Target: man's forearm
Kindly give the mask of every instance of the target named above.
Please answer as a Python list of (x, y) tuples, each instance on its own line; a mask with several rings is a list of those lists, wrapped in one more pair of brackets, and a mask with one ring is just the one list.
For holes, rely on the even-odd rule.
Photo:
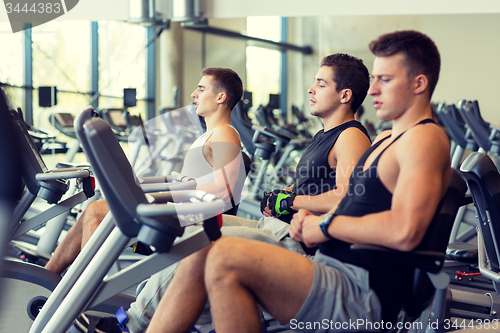
[(317, 213), (325, 213), (329, 212), (337, 207), (344, 195), (339, 194), (334, 191), (330, 191), (316, 196), (300, 195), (296, 196), (293, 202), (292, 208), (296, 210), (301, 209), (306, 209), (312, 212)]

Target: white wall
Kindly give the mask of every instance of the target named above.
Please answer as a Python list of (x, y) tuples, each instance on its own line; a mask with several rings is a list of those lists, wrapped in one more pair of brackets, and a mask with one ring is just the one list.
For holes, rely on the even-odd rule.
[(440, 79), (435, 92), (434, 101), (454, 103), (461, 99), (478, 100), (482, 115), (485, 120), (496, 125), (500, 123), (500, 102), (499, 98), (500, 84), (500, 15), (496, 14), (488, 15), (463, 15), (441, 16), (422, 16), (422, 32), (427, 33), (436, 43), (441, 52), (442, 64)]
[[(346, 16), (295, 18), (291, 20), (291, 25), (302, 25), (302, 35), (296, 33), (292, 34), (297, 42), (305, 41), (314, 48), (314, 55), (302, 57), (303, 80), (299, 80), (293, 73), (298, 66), (296, 62), (290, 65), (290, 76), (297, 79), (290, 81), (289, 91), (302, 93), (296, 94), (290, 93), (290, 102), (305, 106), (308, 111), (307, 87), (312, 83), (322, 57), (331, 53), (342, 52), (348, 53), (363, 59), (371, 72), (373, 57), (368, 48), (369, 42), (384, 33), (406, 29), (415, 29), (427, 34), (436, 42), (442, 56), (442, 68), (439, 82), (432, 100), (436, 102), (456, 103), (459, 99), (478, 100), (483, 117), (487, 121), (497, 125), (500, 121), (499, 104), (497, 97), (499, 87), (500, 67), (498, 59), (500, 52), (500, 14), (481, 14), (476, 15), (372, 16)], [(366, 116), (373, 121), (377, 120), (369, 96), (364, 103)]]
[[(207, 34), (205, 42), (205, 64), (203, 64), (203, 34), (195, 31), (185, 30), (184, 35), (183, 64), (183, 86), (182, 101), (183, 105), (191, 103), (192, 99), (190, 96), (197, 86), (200, 79), (200, 72), (205, 67), (227, 67), (231, 68), (237, 72), (245, 85), (246, 78), (246, 41)], [(222, 20), (214, 19), (210, 19), (209, 25), (215, 27), (236, 31), (244, 31), (246, 28), (246, 19), (226, 19)]]

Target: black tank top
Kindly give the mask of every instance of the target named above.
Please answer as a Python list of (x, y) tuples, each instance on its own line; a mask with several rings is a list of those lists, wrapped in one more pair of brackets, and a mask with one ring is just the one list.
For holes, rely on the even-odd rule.
[(336, 172), (330, 166), (328, 162), (328, 154), (341, 133), (346, 129), (354, 126), (360, 130), (369, 138), (367, 131), (363, 125), (357, 121), (352, 120), (335, 127), (327, 131), (321, 130), (317, 132), (313, 138), (311, 143), (304, 153), (296, 167), (296, 181), (292, 191), (298, 195), (318, 195), (336, 189)]
[[(375, 292), (381, 301), (383, 312), (383, 320), (394, 322), (405, 298), (411, 290), (413, 269), (409, 268), (403, 268), (384, 257), (383, 253), (375, 253), (368, 255), (349, 250), (351, 244), (334, 239), (319, 245), (319, 250), (323, 253), (338, 259), (343, 262), (351, 264), (367, 269), (370, 273), (370, 286)], [(364, 164), (369, 155), (383, 142), (391, 136), (382, 139), (367, 150), (358, 162), (349, 179), (348, 191), (336, 210), (336, 215), (355, 216), (362, 216), (391, 209), (392, 195), (379, 179), (377, 169), (378, 161), (383, 153), (407, 131), (398, 136), (386, 147), (379, 154), (368, 168), (363, 171)], [(424, 119), (413, 126), (429, 123), (436, 123), (431, 119)]]

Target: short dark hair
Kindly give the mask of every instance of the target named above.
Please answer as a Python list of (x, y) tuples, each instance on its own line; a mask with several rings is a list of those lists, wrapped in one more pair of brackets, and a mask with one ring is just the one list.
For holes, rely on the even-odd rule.
[(391, 33), (385, 34), (370, 43), (369, 47), (373, 54), (379, 57), (390, 56), (401, 52), (404, 56), (409, 77), (414, 77), (420, 74), (424, 74), (428, 78), (429, 84), (429, 98), (431, 97), (438, 82), (440, 69), (440, 55), (436, 45), (427, 35), (413, 30), (406, 30), (404, 31), (398, 31)]
[(351, 110), (355, 113), (366, 97), (370, 84), (370, 75), (368, 70), (361, 59), (352, 56), (347, 54), (337, 53), (324, 57), (321, 63), (321, 66), (328, 66), (333, 68), (333, 80), (335, 83), (337, 92), (343, 89), (350, 89), (353, 94), (351, 105)]
[(209, 67), (202, 70), (201, 76), (205, 76), (209, 75), (213, 77), (213, 89), (216, 94), (223, 91), (227, 94), (228, 98), (228, 107), (232, 110), (234, 107), (243, 96), (243, 86), (242, 81), (236, 72), (231, 69), (227, 68), (215, 67)]

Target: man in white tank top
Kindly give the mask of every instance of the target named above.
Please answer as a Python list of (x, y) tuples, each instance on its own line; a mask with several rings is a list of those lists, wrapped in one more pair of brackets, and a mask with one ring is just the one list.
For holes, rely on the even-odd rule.
[[(197, 180), (197, 189), (211, 193), (223, 199), (226, 203), (226, 211), (239, 202), (239, 197), (246, 175), (244, 165), (241, 156), (241, 141), (238, 133), (235, 128), (231, 126), (231, 110), (242, 97), (242, 84), (235, 84), (237, 80), (232, 75), (233, 71), (225, 68), (207, 68), (202, 71), (202, 77), (197, 88), (192, 94), (197, 113), (204, 118), (208, 130), (192, 144), (185, 157), (181, 174)], [(238, 198), (231, 202), (233, 195)]]
[[(241, 145), (238, 132), (230, 125), (231, 110), (241, 98), (243, 94), (243, 87), (242, 82), (237, 73), (230, 69), (213, 67), (204, 69), (198, 86), (191, 96), (194, 100), (198, 115), (204, 116), (208, 131), (196, 141), (186, 156), (183, 169), (187, 176), (197, 179), (198, 183), (197, 189), (214, 194), (225, 201), (227, 210), (232, 207), (231, 201), (233, 193), (240, 192), (246, 176), (241, 158)], [(110, 209), (104, 200), (98, 200), (89, 204), (85, 211), (69, 231), (63, 241), (56, 249), (52, 257), (45, 267), (50, 270), (60, 274), (73, 262)]]

